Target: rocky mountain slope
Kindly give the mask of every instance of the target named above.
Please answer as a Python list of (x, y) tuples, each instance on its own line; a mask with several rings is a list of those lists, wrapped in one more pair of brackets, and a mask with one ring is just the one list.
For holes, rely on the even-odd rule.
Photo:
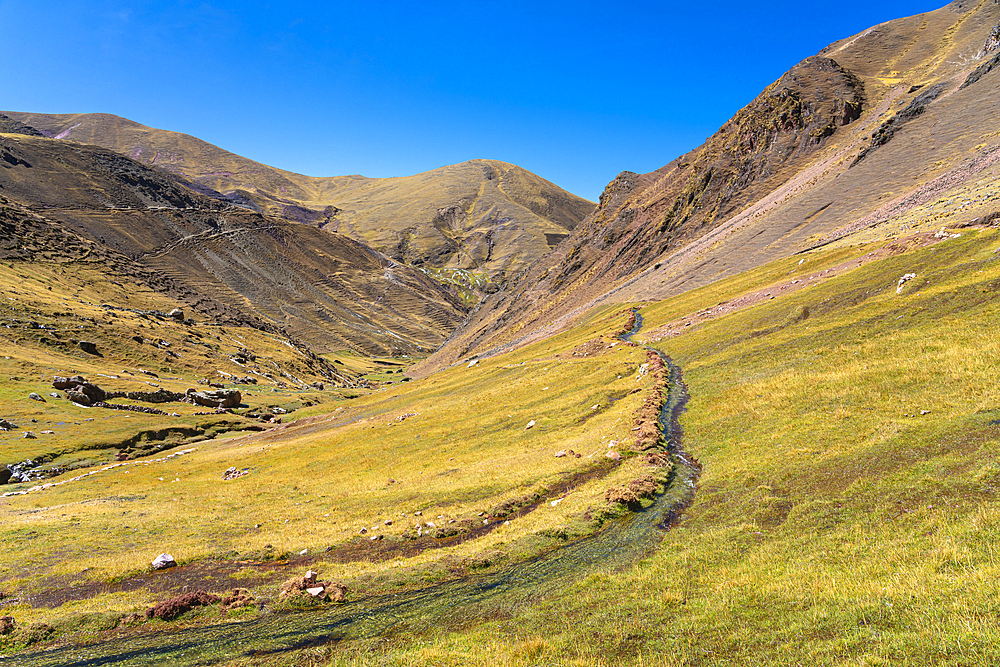
[(482, 271), (498, 283), (529, 265), (567, 235), (595, 206), (520, 167), (495, 160), (474, 160), (407, 177), (381, 179), (356, 176), (313, 178), (263, 165), (184, 134), (151, 128), (110, 114), (49, 114), (2, 112), (12, 120), (29, 125), (45, 135), (105, 147), (140, 162), (184, 177), (190, 182), (228, 195), (233, 201), (255, 210), (342, 234), (373, 247), (398, 262), (419, 266)]
[(597, 303), (662, 299), (767, 262), (825, 244), (891, 239), (906, 231), (964, 224), (997, 209), (1000, 149), (1000, 49), (1000, 4), (986, 0), (977, 3), (955, 2), (933, 12), (885, 23), (833, 44), (796, 65), (739, 112), (700, 147), (649, 174), (622, 173), (606, 187), (597, 208), (559, 247), (532, 265), (520, 282), (489, 298), (422, 370), (428, 371), (470, 356), (531, 340), (557, 329)]
[[(15, 216), (34, 215), (64, 238), (80, 238), (108, 258), (106, 264), (187, 303), (208, 318), (232, 320), (266, 330), (286, 331), (322, 351), (351, 350), (367, 354), (412, 354), (434, 349), (463, 318), (466, 308), (459, 298), (420, 271), (401, 264), (348, 237), (244, 208), (216, 193), (201, 194), (180, 178), (102, 148), (25, 134), (0, 134), (0, 194)], [(28, 260), (42, 261), (59, 249), (56, 241), (32, 244), (20, 231), (14, 230), (5, 252), (12, 257), (22, 253)]]

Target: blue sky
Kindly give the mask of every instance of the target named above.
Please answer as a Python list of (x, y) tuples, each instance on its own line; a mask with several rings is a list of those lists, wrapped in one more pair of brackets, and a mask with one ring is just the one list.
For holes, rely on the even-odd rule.
[(187, 133), (257, 161), (312, 176), (351, 174), (379, 177), (408, 175), (475, 158), (493, 158), (517, 164), (593, 201), (619, 171), (650, 172), (697, 145), (791, 66), (830, 43), (884, 21), (937, 8), (945, 2), (870, 0), (864, 3), (742, 2), (536, 2), (481, 0), (474, 2), (254, 2), (209, 1), (145, 2), (0, 0), (6, 66), (0, 96), (0, 109), (51, 113), (110, 112), (155, 127)]

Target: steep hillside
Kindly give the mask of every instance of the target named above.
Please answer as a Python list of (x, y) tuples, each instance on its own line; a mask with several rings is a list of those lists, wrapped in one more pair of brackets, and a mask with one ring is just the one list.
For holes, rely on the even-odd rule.
[(778, 258), (831, 242), (893, 238), (905, 231), (963, 224), (997, 209), (998, 160), (1000, 154), (1000, 73), (996, 68), (1000, 5), (986, 1), (975, 4), (956, 2), (929, 14), (888, 22), (830, 46), (792, 68), (697, 149), (646, 175), (624, 172), (608, 185), (597, 208), (560, 247), (534, 264), (519, 283), (490, 298), (423, 370), (430, 370), (462, 358), (536, 337), (600, 302), (662, 299)]
[(41, 137), (9, 134), (0, 136), (0, 193), (14, 206), (26, 207), (43, 216), (47, 223), (89, 240), (106, 254), (118, 258), (139, 277), (215, 319), (222, 314), (269, 331), (287, 331), (323, 351), (351, 350), (368, 354), (410, 354), (434, 349), (461, 320), (466, 308), (459, 299), (422, 272), (399, 264), (353, 239), (236, 206), (215, 192), (213, 198), (193, 191), (181, 178), (150, 168), (105, 149)]
[(228, 152), (189, 135), (150, 128), (110, 114), (47, 114), (4, 112), (9, 117), (38, 129), (47, 136), (102, 146), (147, 165), (175, 173), (197, 185), (229, 195), (233, 201), (265, 213), (335, 231), (365, 243), (400, 262), (418, 266), (482, 271), (498, 282), (526, 267), (567, 235), (595, 206), (520, 167), (495, 160), (475, 160), (407, 177), (380, 179), (351, 176), (315, 178), (276, 169)]

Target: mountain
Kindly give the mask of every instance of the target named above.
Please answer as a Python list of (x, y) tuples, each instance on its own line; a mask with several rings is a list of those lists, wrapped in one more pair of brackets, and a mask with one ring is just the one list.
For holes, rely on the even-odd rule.
[(190, 182), (226, 194), (235, 202), (269, 214), (336, 232), (363, 242), (399, 262), (421, 267), (479, 270), (498, 283), (525, 268), (561, 240), (594, 209), (594, 205), (517, 166), (494, 160), (474, 160), (411, 176), (384, 179), (347, 176), (316, 178), (288, 172), (249, 160), (185, 134), (155, 129), (109, 114), (50, 114), (1, 112), (13, 120), (29, 125), (47, 136), (101, 146), (145, 164), (182, 176)]
[[(180, 177), (147, 166), (103, 148), (26, 134), (0, 134), (0, 193), (9, 204), (41, 216), (48, 226), (87, 240), (108, 257), (108, 268), (116, 266), (192, 306), (211, 319), (223, 317), (266, 330), (286, 331), (323, 352), (347, 350), (368, 354), (412, 354), (434, 349), (463, 318), (467, 308), (457, 296), (419, 270), (400, 264), (350, 237), (246, 209), (216, 193), (203, 194)], [(25, 251), (27, 259), (42, 260), (57, 249), (52, 242)]]
[[(472, 355), (532, 340), (556, 329), (598, 303), (664, 299), (773, 260), (827, 244), (889, 239), (914, 230), (936, 229), (945, 224), (964, 224), (995, 209), (1000, 126), (1000, 6), (994, 2), (954, 2), (939, 10), (882, 24), (831, 45), (796, 65), (733, 117), (701, 146), (649, 174), (622, 173), (605, 188), (598, 206), (557, 249), (534, 263), (519, 282), (490, 297), (423, 369), (423, 373)], [(961, 212), (948, 207), (961, 197)]]

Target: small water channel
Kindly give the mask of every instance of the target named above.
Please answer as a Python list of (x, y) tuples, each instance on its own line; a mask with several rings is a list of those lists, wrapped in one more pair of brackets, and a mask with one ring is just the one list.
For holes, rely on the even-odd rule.
[[(85, 646), (64, 647), (0, 660), (0, 665), (65, 665), (88, 666), (123, 665), (208, 665), (238, 658), (279, 652), (342, 640), (377, 637), (398, 630), (417, 631), (473, 618), (501, 606), (516, 606), (566, 590), (567, 586), (594, 572), (625, 567), (646, 555), (662, 540), (663, 532), (692, 500), (699, 468), (681, 447), (681, 430), (677, 420), (689, 397), (679, 369), (665, 356), (670, 373), (669, 395), (660, 416), (666, 446), (673, 462), (672, 487), (667, 495), (657, 498), (650, 507), (613, 521), (595, 535), (575, 541), (547, 554), (480, 576), (471, 576), (400, 594), (372, 597), (311, 611), (268, 613), (247, 621), (137, 635)], [(642, 318), (637, 312), (635, 327), (621, 338), (628, 340), (642, 328)]]

